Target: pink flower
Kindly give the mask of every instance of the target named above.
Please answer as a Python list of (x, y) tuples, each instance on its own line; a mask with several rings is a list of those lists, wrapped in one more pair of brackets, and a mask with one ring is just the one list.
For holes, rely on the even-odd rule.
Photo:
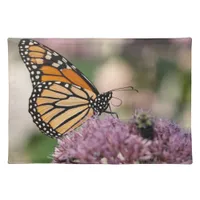
[(191, 134), (185, 132), (177, 125), (167, 120), (153, 118), (150, 113), (139, 110), (135, 113), (133, 118), (128, 123), (112, 117), (112, 116), (107, 117), (104, 119), (100, 119), (96, 117), (90, 119), (78, 130), (71, 132), (70, 135), (64, 137), (58, 141), (58, 145), (55, 149), (53, 156), (53, 163), (80, 163), (84, 164), (88, 163), (101, 164), (105, 163), (112, 164), (155, 163), (192, 163)]

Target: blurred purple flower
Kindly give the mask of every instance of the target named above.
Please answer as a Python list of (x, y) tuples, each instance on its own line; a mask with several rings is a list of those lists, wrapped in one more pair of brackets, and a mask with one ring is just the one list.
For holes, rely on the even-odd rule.
[(153, 118), (149, 112), (145, 112), (141, 110), (137, 110), (133, 117), (128, 123), (112, 117), (110, 116), (104, 119), (100, 119), (96, 117), (88, 120), (79, 130), (71, 132), (71, 134), (58, 140), (58, 144), (53, 155), (53, 163), (77, 163), (88, 164), (86, 163), (101, 164), (105, 163), (112, 164), (120, 164), (143, 163), (185, 163), (192, 164), (191, 134), (185, 132), (176, 124), (167, 120)]

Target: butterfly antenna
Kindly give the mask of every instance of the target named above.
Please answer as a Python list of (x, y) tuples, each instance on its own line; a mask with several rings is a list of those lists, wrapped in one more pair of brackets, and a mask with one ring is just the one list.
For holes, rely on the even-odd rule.
[(115, 103), (114, 105), (112, 101), (111, 103), (114, 107), (118, 107), (122, 105), (122, 100), (118, 98), (113, 96), (112, 98), (119, 100), (120, 102), (117, 106)]
[(128, 86), (126, 87), (113, 89), (107, 92), (118, 91), (128, 91), (135, 90), (136, 92), (140, 92), (138, 90), (131, 86)]

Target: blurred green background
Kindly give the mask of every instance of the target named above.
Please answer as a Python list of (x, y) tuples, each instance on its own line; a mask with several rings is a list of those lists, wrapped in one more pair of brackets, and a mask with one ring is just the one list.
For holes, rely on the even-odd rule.
[[(131, 116), (136, 108), (141, 108), (151, 110), (154, 115), (158, 117), (167, 118), (176, 121), (183, 128), (190, 129), (191, 121), (191, 38), (161, 39), (37, 39), (35, 40), (53, 49), (68, 59), (88, 77), (95, 85), (100, 92), (107, 91), (114, 88), (132, 85), (139, 90), (139, 93), (133, 92), (115, 92), (114, 96), (122, 99), (123, 103), (120, 107), (111, 106), (116, 113), (117, 112), (122, 120), (128, 120)], [(8, 163), (50, 163), (52, 154), (57, 143), (57, 141), (41, 134), (33, 122), (28, 112), (28, 100), (32, 91), (31, 81), (29, 79), (29, 73), (22, 61), (19, 55), (18, 46), (19, 39), (8, 39), (9, 67), (9, 154)], [(112, 102), (113, 105), (119, 104), (119, 102), (113, 99)]]

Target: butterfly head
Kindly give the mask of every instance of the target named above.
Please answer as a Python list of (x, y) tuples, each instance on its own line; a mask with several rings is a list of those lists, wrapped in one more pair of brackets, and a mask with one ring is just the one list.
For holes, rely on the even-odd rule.
[(89, 106), (93, 108), (95, 112), (99, 115), (103, 112), (106, 111), (107, 107), (108, 109), (110, 99), (112, 98), (112, 92), (110, 91), (105, 93), (99, 94), (98, 94), (96, 98), (93, 101), (91, 98)]

